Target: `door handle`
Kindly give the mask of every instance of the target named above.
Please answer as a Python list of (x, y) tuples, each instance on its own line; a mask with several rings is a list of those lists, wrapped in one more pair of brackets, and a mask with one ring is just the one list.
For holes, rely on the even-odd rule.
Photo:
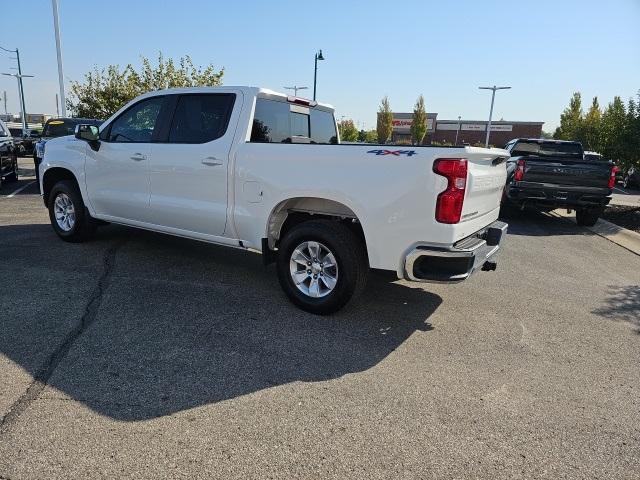
[(211, 166), (218, 166), (223, 164), (223, 161), (214, 157), (207, 157), (200, 162), (204, 165)]
[(134, 153), (130, 158), (135, 161), (141, 161), (146, 159), (146, 155), (139, 153)]

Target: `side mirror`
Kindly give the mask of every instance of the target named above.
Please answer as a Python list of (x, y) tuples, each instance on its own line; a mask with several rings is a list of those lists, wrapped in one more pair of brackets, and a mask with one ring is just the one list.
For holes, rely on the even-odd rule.
[(75, 138), (89, 142), (97, 142), (99, 139), (99, 129), (96, 125), (80, 124), (75, 127)]

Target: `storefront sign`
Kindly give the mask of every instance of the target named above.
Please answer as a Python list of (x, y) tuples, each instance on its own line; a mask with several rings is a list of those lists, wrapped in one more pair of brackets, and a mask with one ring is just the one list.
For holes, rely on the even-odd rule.
[[(460, 131), (486, 131), (486, 124), (464, 123), (460, 124)], [(458, 131), (458, 123), (437, 123), (437, 130), (443, 130)], [(492, 124), (491, 131), (512, 131), (514, 125), (498, 124)]]
[[(392, 123), (394, 132), (409, 132), (411, 126), (413, 122), (413, 119), (407, 118), (393, 118)], [(433, 118), (427, 118), (427, 130), (432, 132), (433, 128)]]

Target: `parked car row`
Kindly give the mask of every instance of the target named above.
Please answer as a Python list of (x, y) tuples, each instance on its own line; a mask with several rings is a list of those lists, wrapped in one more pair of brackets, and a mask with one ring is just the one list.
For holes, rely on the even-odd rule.
[(17, 159), (18, 155), (18, 150), (15, 145), (11, 133), (4, 122), (0, 120), (0, 186), (5, 182), (12, 182), (18, 180), (18, 163)]
[[(594, 225), (610, 200), (618, 167), (594, 152), (585, 152), (579, 142), (531, 138), (513, 139), (502, 150), (485, 148), (340, 144), (332, 106), (253, 87), (210, 88), (174, 89), (146, 94), (130, 102), (105, 122), (93, 119), (61, 118), (48, 120), (33, 152), (39, 186), (54, 230), (61, 239), (72, 242), (87, 240), (100, 223), (113, 222), (237, 248), (261, 251), (266, 263), (275, 262), (281, 286), (293, 303), (310, 312), (323, 314), (337, 311), (363, 288), (369, 268), (395, 271), (398, 277), (413, 281), (460, 282), (477, 270), (492, 270), (507, 224), (498, 220), (499, 207), (548, 211), (558, 208), (575, 209), (579, 225)], [(629, 170), (626, 183), (636, 180), (635, 171)]]

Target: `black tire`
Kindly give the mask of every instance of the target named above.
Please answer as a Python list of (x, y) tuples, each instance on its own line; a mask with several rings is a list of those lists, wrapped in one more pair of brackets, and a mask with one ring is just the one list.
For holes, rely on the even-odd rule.
[(6, 181), (9, 182), (14, 182), (18, 181), (18, 165), (17, 158), (14, 158), (13, 167), (13, 172), (10, 174), (6, 176)]
[(604, 210), (598, 208), (596, 209), (582, 209), (576, 210), (576, 221), (578, 225), (583, 226), (594, 226)]
[[(96, 223), (90, 216), (86, 208), (76, 184), (69, 180), (62, 180), (55, 184), (49, 195), (48, 202), (49, 215), (52, 226), (57, 235), (64, 241), (75, 243), (82, 242), (90, 238), (96, 230)], [(71, 202), (75, 215), (75, 219), (72, 227), (68, 230), (63, 229), (58, 223), (56, 219), (54, 206), (57, 198), (64, 194)]]
[[(300, 308), (313, 314), (326, 315), (336, 312), (346, 305), (353, 297), (357, 297), (365, 288), (369, 271), (368, 261), (365, 248), (361, 239), (346, 226), (335, 221), (325, 220), (311, 220), (300, 224), (291, 229), (284, 237), (280, 243), (276, 262), (279, 282), (285, 293), (292, 302)], [(299, 290), (292, 278), (290, 267), (290, 259), (295, 249), (303, 243), (308, 241), (318, 242), (327, 247), (335, 257), (338, 269), (336, 286), (325, 296), (318, 298), (311, 297)]]

